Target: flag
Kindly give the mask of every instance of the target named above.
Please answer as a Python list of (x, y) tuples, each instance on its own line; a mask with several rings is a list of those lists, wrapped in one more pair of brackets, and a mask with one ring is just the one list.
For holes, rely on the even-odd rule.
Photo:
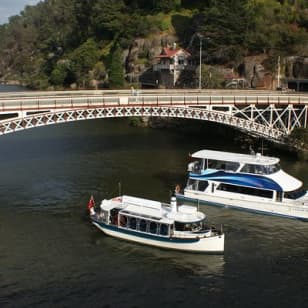
[(88, 203), (88, 208), (89, 210), (93, 208), (94, 208), (95, 204), (95, 202), (93, 196), (92, 194)]

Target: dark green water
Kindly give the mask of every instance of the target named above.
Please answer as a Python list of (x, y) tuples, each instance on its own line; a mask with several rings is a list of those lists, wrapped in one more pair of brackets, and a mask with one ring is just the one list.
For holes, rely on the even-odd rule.
[[(183, 129), (156, 130), (130, 127), (126, 119), (84, 121), (33, 129), (0, 137), (0, 307), (202, 307), (305, 307), (308, 303), (308, 223), (211, 207), (202, 207), (213, 223), (223, 223), (226, 234), (225, 253), (222, 257), (166, 251), (125, 242), (105, 236), (88, 222), (85, 210), (90, 194), (94, 195), (97, 202), (105, 197), (110, 198), (118, 193), (118, 183), (121, 182), (124, 193), (168, 202), (170, 192), (177, 183), (184, 183), (188, 153), (205, 148), (241, 151), (229, 129), (198, 123), (186, 133)], [(270, 148), (266, 153), (280, 156), (285, 170), (308, 184), (307, 165)], [(183, 121), (182, 128), (192, 122)]]

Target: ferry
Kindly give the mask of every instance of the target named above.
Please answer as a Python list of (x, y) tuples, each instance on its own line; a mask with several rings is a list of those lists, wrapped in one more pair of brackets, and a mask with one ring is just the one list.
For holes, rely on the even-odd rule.
[(177, 186), (176, 191), (176, 199), (194, 201), (203, 203), (209, 205), (214, 205), (228, 207), (258, 213), (298, 219), (308, 222), (308, 194), (307, 190), (303, 189), (303, 183), (282, 170), (279, 163), (280, 159), (275, 157), (263, 156), (261, 153), (245, 154), (208, 150), (200, 150), (191, 155), (192, 160), (188, 165), (188, 179), (187, 184), (182, 192)]
[(138, 243), (164, 248), (192, 252), (222, 254), (224, 251), (224, 235), (221, 225), (221, 229), (208, 225), (207, 218), (203, 212), (198, 211), (195, 206), (185, 205), (178, 205), (174, 195), (171, 199), (171, 203), (167, 204), (160, 202), (132, 196), (123, 195), (112, 199), (104, 199), (101, 203), (99, 209), (95, 209), (95, 203), (93, 198), (90, 199), (88, 206), (91, 222), (95, 226), (106, 234), (117, 238)]

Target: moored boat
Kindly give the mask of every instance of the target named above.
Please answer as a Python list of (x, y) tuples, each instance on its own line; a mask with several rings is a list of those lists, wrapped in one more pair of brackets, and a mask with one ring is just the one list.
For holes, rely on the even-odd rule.
[(88, 206), (90, 213), (90, 219), (95, 226), (106, 234), (118, 238), (139, 243), (158, 247), (192, 252), (209, 253), (223, 253), (224, 249), (224, 234), (221, 227), (218, 231), (216, 227), (208, 225), (206, 214), (198, 211), (195, 206), (183, 205), (177, 205), (175, 196), (171, 198), (171, 204), (125, 195), (111, 199), (102, 201), (99, 209), (94, 209), (94, 201), (90, 200)]
[(298, 219), (308, 221), (308, 194), (307, 190), (303, 189), (303, 183), (297, 179), (283, 171), (279, 164), (279, 158), (274, 157), (264, 156), (259, 153), (251, 155), (209, 150), (201, 150), (191, 155), (193, 161), (188, 164), (188, 182), (182, 194), (178, 189), (176, 193), (177, 198), (183, 200), (197, 201), (209, 205), (223, 206), (258, 213)]

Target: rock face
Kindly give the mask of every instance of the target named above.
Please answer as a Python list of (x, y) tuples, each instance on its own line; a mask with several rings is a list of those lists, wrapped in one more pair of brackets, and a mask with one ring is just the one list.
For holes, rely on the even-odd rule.
[(152, 72), (152, 66), (156, 61), (155, 57), (159, 55), (161, 51), (162, 47), (170, 45), (177, 41), (177, 37), (167, 34), (160, 34), (148, 39), (144, 39), (140, 38), (135, 40), (128, 50), (124, 51), (123, 56), (123, 61), (125, 65), (125, 73), (126, 79), (130, 82), (138, 82), (141, 76), (144, 75), (145, 79), (149, 79), (149, 82), (156, 82), (158, 76), (155, 75), (155, 72)]
[[(144, 86), (164, 87), (168, 88), (173, 87), (173, 77), (169, 74), (158, 72), (154, 72), (152, 69), (153, 64), (157, 63), (157, 56), (160, 54), (162, 47), (171, 46), (179, 40), (176, 36), (164, 33), (146, 39), (142, 38), (136, 39), (130, 47), (123, 52), (123, 62), (125, 66), (125, 75), (128, 82), (133, 83), (137, 83), (141, 81)], [(284, 79), (308, 79), (308, 57), (292, 56), (280, 59), (280, 79), (278, 82), (278, 59), (275, 61), (266, 54), (247, 56), (240, 65), (232, 70), (237, 78), (243, 78), (246, 84), (250, 88), (274, 90), (277, 86), (282, 84)], [(177, 84), (178, 87), (183, 87), (183, 84)], [(191, 84), (197, 84), (195, 79)], [(228, 68), (225, 68), (226, 72), (228, 72)], [(196, 69), (198, 68), (196, 64)]]
[(285, 76), (290, 79), (294, 78), (299, 79), (308, 79), (308, 57), (292, 56), (285, 58)]
[[(126, 59), (127, 75), (128, 82), (132, 80), (136, 82), (140, 80), (143, 85), (153, 85), (159, 87), (173, 88), (173, 76), (166, 72), (155, 72), (152, 70), (152, 66), (156, 61), (155, 56), (158, 56), (161, 50), (163, 41), (167, 44), (172, 45), (172, 41), (177, 39), (174, 37), (169, 37), (165, 40), (153, 40), (150, 46), (145, 40), (139, 40), (134, 48), (131, 48)], [(260, 56), (246, 57), (243, 63), (239, 66), (237, 70), (234, 70), (234, 75), (244, 79), (249, 88), (270, 89), (274, 89), (277, 83), (275, 77), (272, 72), (266, 70), (263, 62), (267, 60), (267, 55), (262, 55)], [(137, 48), (141, 48), (142, 52), (149, 50), (147, 62), (140, 64), (140, 52)], [(228, 75), (230, 68), (221, 69), (224, 75)], [(190, 84), (195, 85), (198, 80), (191, 80)], [(185, 84), (177, 83), (177, 87), (185, 87)], [(183, 83), (188, 84), (187, 80), (184, 79)], [(196, 65), (195, 69), (198, 69), (198, 65)], [(192, 78), (197, 78), (197, 74)]]

